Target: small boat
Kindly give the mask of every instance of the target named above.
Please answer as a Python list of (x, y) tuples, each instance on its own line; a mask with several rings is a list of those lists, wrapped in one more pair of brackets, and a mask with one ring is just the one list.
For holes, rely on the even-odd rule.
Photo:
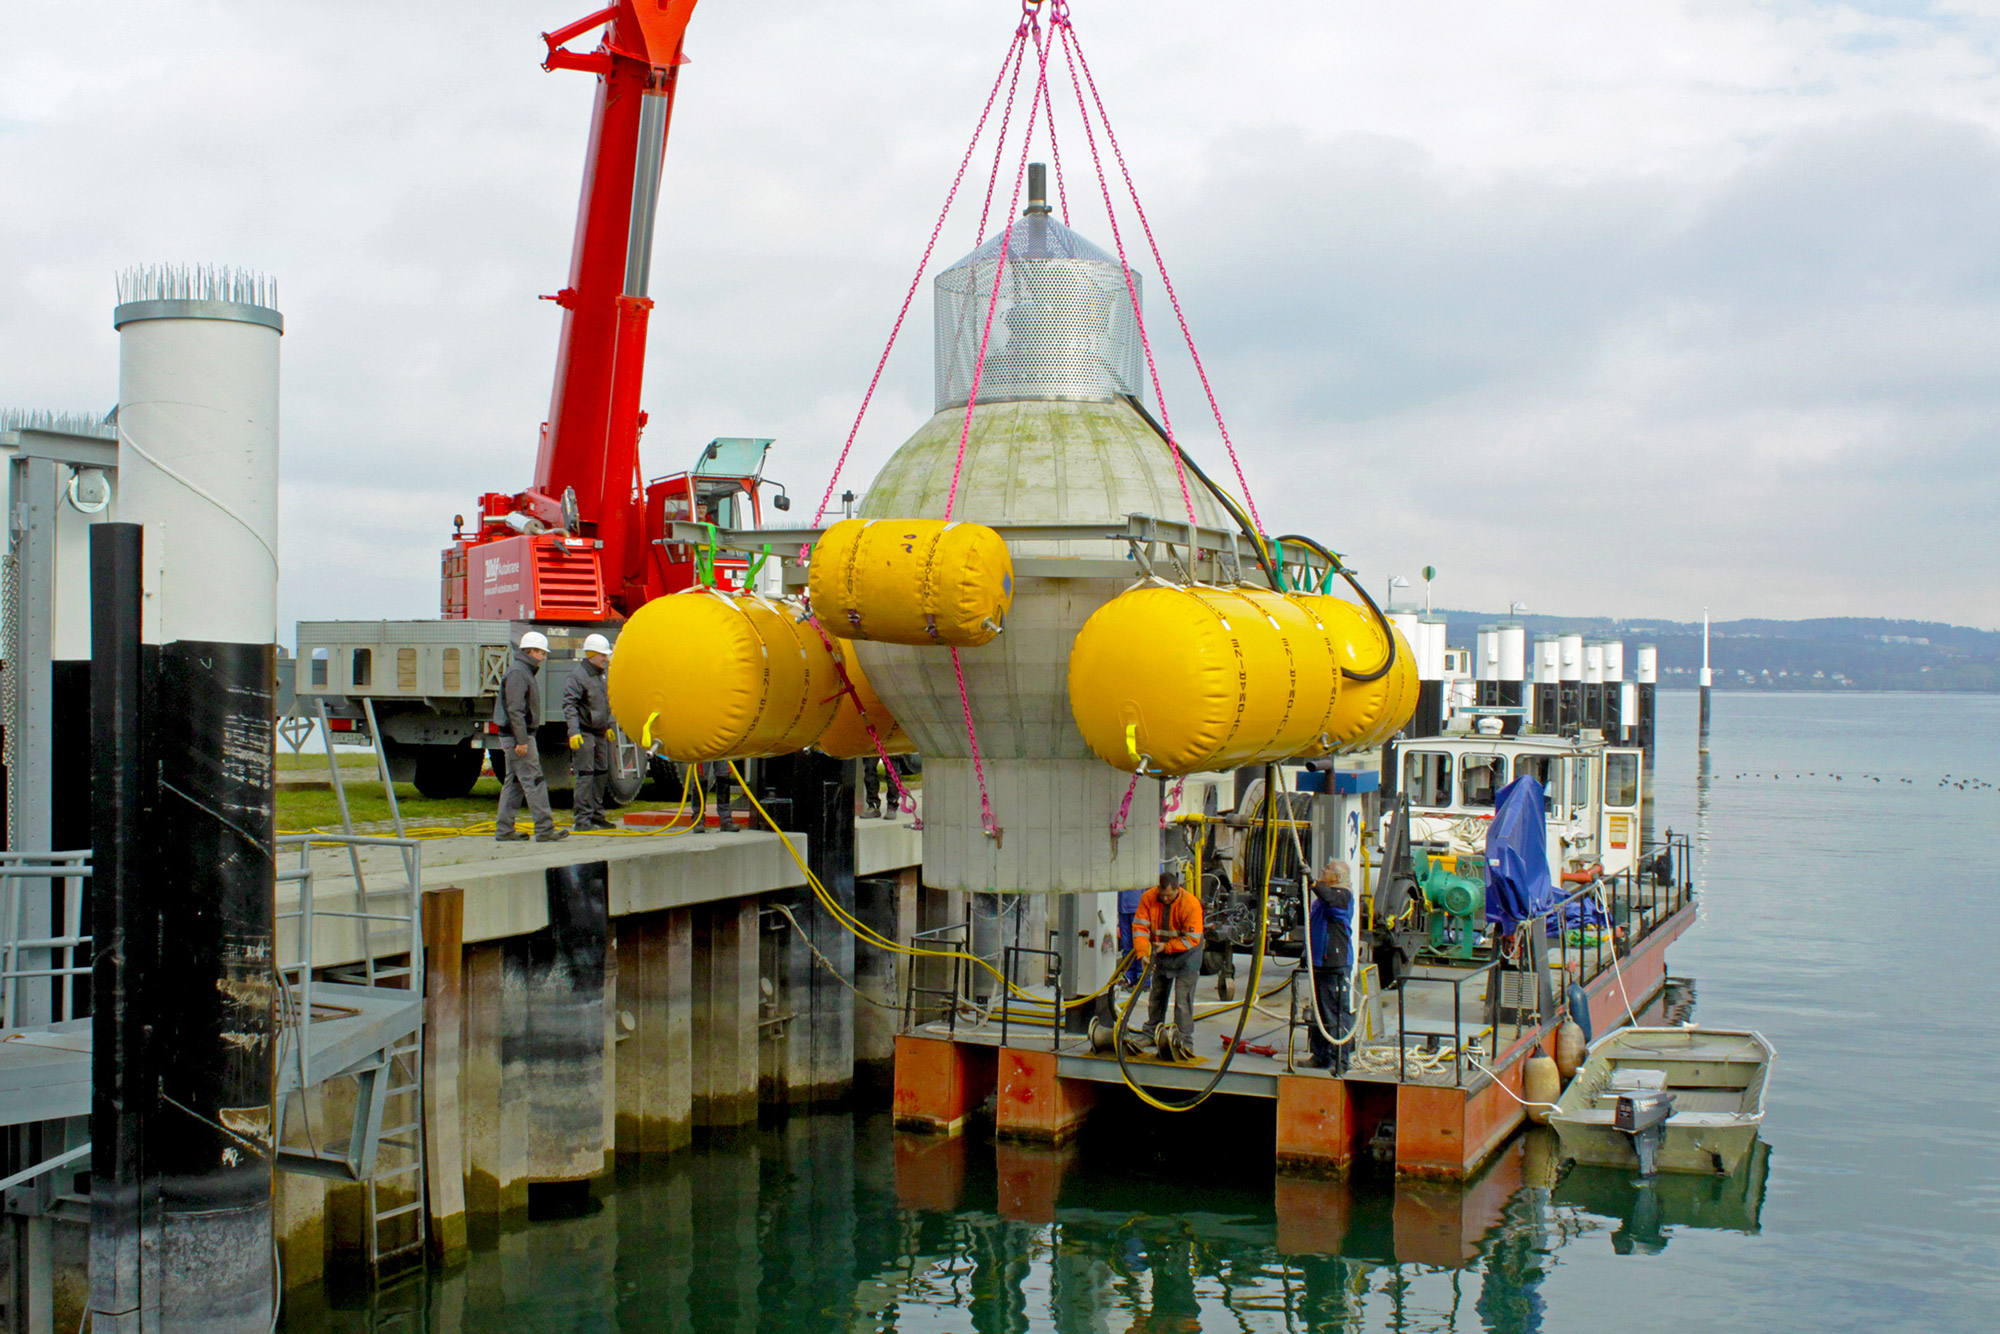
[(1548, 1123), (1557, 1130), (1565, 1155), (1587, 1165), (1654, 1171), (1731, 1174), (1745, 1161), (1758, 1137), (1772, 1047), (1759, 1033), (1690, 1027), (1640, 1028), (1612, 1031), (1592, 1046), (1586, 1062), (1560, 1097)]

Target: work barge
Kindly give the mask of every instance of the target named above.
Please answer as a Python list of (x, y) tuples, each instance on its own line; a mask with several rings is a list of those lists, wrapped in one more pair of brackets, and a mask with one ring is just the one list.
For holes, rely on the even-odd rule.
[[(1088, 1036), (1049, 1023), (1047, 1006), (1014, 1018), (1004, 1003), (976, 1026), (960, 1020), (967, 1003), (912, 990), (896, 1042), (895, 1123), (900, 1130), (957, 1135), (987, 1116), (999, 1140), (1056, 1145), (1076, 1135), (1105, 1092), (1137, 1084), (1169, 1100), (1212, 1088), (1214, 1097), (1274, 1101), (1278, 1174), (1341, 1175), (1359, 1165), (1391, 1167), (1401, 1177), (1461, 1182), (1475, 1176), (1526, 1120), (1525, 1066), (1532, 1055), (1556, 1056), (1557, 1030), (1576, 1003), (1598, 1033), (1636, 1019), (1658, 1004), (1667, 980), (1667, 949), (1694, 920), (1694, 900), (1685, 880), (1648, 885), (1630, 878), (1609, 887), (1609, 913), (1628, 927), (1623, 942), (1553, 950), (1552, 968), (1581, 989), (1559, 1010), (1539, 1011), (1534, 1003), (1535, 977), (1498, 959), (1477, 966), (1419, 965), (1392, 992), (1370, 995), (1361, 1015), (1354, 1067), (1341, 1078), (1306, 1066), (1305, 971), (1292, 960), (1265, 973), (1265, 995), (1279, 1007), (1261, 1028), (1282, 1033), (1268, 1051), (1245, 1044), (1222, 1071), (1216, 1068), (1230, 1048), (1230, 1025), (1218, 1018), (1200, 1023), (1195, 1063), (1126, 1058), (1095, 1050)], [(1229, 1009), (1212, 976), (1203, 978), (1196, 1011)], [(1590, 897), (1584, 888), (1560, 903), (1553, 912)]]

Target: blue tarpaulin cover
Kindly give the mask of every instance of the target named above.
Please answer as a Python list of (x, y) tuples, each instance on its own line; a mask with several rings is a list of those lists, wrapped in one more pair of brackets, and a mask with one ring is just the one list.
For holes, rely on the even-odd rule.
[(1486, 845), (1486, 907), (1489, 920), (1497, 924), (1503, 934), (1511, 934), (1522, 920), (1548, 909), (1557, 900), (1547, 860), (1545, 825), (1545, 797), (1542, 785), (1532, 777), (1520, 777), (1505, 785), (1496, 796), (1494, 816), (1488, 829)]

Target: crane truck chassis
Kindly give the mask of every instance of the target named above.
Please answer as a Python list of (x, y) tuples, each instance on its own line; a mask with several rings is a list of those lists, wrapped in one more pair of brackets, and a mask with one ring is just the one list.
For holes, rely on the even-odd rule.
[[(468, 796), (490, 752), (495, 776), (503, 775), (508, 742), (491, 723), (498, 691), (523, 630), (538, 629), (550, 639), (550, 655), (539, 675), (543, 722), (537, 741), (550, 788), (567, 789), (573, 781), (562, 706), (563, 689), (578, 662), (584, 636), (604, 628), (596, 623), (568, 626), (496, 620), (316, 621), (298, 623), (294, 687), (303, 718), (316, 718), (316, 704), (324, 703), (332, 739), (363, 740), (368, 731), (363, 698), (372, 703), (379, 744), (395, 782), (412, 782), (423, 796), (442, 799)], [(616, 760), (607, 799), (621, 807), (637, 798), (650, 773), (638, 746), (614, 730)]]

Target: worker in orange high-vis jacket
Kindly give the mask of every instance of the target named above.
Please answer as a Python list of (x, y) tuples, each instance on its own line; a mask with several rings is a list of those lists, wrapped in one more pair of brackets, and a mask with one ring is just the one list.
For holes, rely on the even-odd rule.
[[(1163, 1055), (1182, 1060), (1193, 1058), (1194, 1000), (1203, 957), (1204, 921), (1199, 896), (1187, 891), (1175, 871), (1162, 871), (1157, 885), (1143, 894), (1133, 924), (1134, 951), (1141, 961), (1153, 959), (1147, 1032)], [(1162, 1042), (1160, 1028), (1165, 1018), (1170, 989), (1174, 1000), (1174, 1027), (1171, 1044)]]

